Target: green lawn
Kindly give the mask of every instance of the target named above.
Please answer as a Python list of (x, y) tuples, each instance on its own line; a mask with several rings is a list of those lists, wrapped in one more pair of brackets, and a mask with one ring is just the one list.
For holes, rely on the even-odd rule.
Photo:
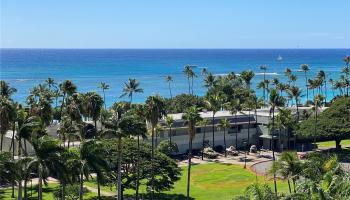
[[(329, 141), (319, 142), (317, 143), (318, 147), (325, 148), (335, 148), (335, 141), (333, 140), (334, 141)], [(348, 140), (342, 140), (341, 143), (342, 147), (350, 147), (350, 139), (346, 139)]]
[[(263, 183), (268, 183), (273, 189), (273, 182), (267, 178), (262, 176), (257, 176), (248, 169), (243, 169), (243, 167), (238, 165), (212, 163), (210, 164), (193, 165), (191, 177), (191, 197), (197, 200), (231, 200), (234, 196), (242, 194), (245, 188), (256, 181)], [(185, 199), (187, 182), (187, 168), (183, 167), (182, 170), (183, 175), (179, 181), (175, 185), (174, 189), (158, 195), (162, 195), (157, 199), (179, 199), (177, 200)], [(49, 186), (44, 188), (44, 199), (50, 200), (54, 199), (52, 193), (59, 186), (56, 184), (50, 184)], [(286, 182), (278, 181), (278, 188), (279, 192), (286, 192), (288, 191)], [(4, 194), (0, 194), (0, 199), (4, 199), (9, 200), (11, 189), (6, 189)], [(97, 194), (90, 192), (85, 195), (85, 199), (94, 199)], [(91, 187), (97, 188), (93, 179), (84, 184)], [(102, 186), (102, 191), (111, 192), (109, 186)], [(126, 190), (125, 194), (133, 195), (135, 191), (131, 190)], [(141, 188), (141, 193), (145, 194), (145, 188)], [(34, 197), (36, 197), (37, 193), (34, 193)], [(116, 191), (114, 186), (113, 193)]]
[[(245, 188), (256, 181), (263, 183), (268, 183), (273, 189), (273, 182), (268, 178), (261, 176), (257, 176), (248, 169), (243, 169), (243, 167), (238, 165), (213, 163), (209, 164), (193, 165), (191, 176), (191, 197), (197, 200), (217, 200), (219, 196), (221, 200), (231, 200), (234, 196), (242, 194)], [(169, 199), (186, 199), (180, 197), (185, 197), (187, 184), (187, 168), (183, 168), (182, 173), (184, 174), (179, 181), (175, 185), (174, 189), (168, 191), (163, 194), (162, 199), (168, 198)], [(278, 181), (278, 186), (279, 192), (288, 192), (288, 187), (285, 181)], [(91, 181), (85, 184), (92, 187), (96, 187), (95, 181)], [(102, 190), (111, 192), (109, 186), (103, 186)], [(127, 190), (124, 194), (134, 194), (134, 190)], [(141, 188), (140, 193), (145, 192), (145, 188)], [(116, 191), (114, 187), (112, 191)]]
[[(46, 200), (55, 200), (53, 193), (54, 191), (58, 190), (58, 184), (56, 183), (51, 183), (46, 186), (43, 187), (43, 199)], [(3, 200), (12, 200), (17, 199), (17, 189), (15, 186), (15, 198), (11, 198), (12, 191), (10, 188), (3, 190), (4, 189), (0, 189), (0, 199)], [(30, 197), (31, 192), (30, 189), (30, 185), (27, 186), (29, 186), (28, 189), (29, 200), (37, 200), (37, 190), (36, 186), (35, 188), (33, 187), (32, 193), (32, 197)], [(97, 199), (97, 194), (91, 192), (87, 192), (84, 196), (85, 199), (88, 200), (93, 200)], [(112, 198), (108, 198), (106, 197), (102, 199), (111, 200), (112, 200)]]

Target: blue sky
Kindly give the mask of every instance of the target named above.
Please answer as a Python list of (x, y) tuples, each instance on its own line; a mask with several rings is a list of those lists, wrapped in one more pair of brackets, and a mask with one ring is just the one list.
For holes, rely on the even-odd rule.
[(299, 48), (350, 48), (350, 0), (345, 0), (254, 0), (123, 0), (89, 0), (32, 0), (28, 1), (18, 0), (1, 0), (1, 47), (6, 48)]

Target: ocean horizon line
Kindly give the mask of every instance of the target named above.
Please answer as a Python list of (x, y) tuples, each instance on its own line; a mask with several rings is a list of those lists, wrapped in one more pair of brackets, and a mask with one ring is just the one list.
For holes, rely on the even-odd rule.
[(207, 48), (67, 48), (53, 47), (48, 48), (44, 47), (45, 48), (37, 47), (9, 47), (11, 48), (5, 47), (6, 48), (0, 47), (1, 50), (17, 50), (15, 49), (22, 50), (350, 50), (350, 47), (328, 48), (327, 47), (321, 48), (311, 48), (313, 47), (307, 48), (300, 47), (298, 48), (257, 48)]

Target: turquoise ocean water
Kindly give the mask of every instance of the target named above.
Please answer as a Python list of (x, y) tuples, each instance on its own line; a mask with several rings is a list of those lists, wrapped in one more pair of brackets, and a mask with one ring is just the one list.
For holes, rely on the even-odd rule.
[[(94, 90), (101, 93), (97, 86), (101, 81), (109, 84), (110, 88), (106, 93), (106, 100), (108, 105), (119, 100), (124, 82), (129, 78), (135, 78), (141, 83), (144, 93), (135, 95), (134, 101), (141, 102), (148, 96), (156, 93), (169, 98), (168, 86), (163, 78), (167, 75), (171, 75), (174, 80), (172, 86), (173, 94), (187, 93), (187, 80), (182, 71), (185, 64), (189, 64), (199, 66), (194, 68), (198, 76), (194, 82), (194, 92), (199, 95), (203, 95), (205, 90), (200, 72), (202, 67), (207, 67), (209, 71), (215, 74), (226, 74), (232, 71), (236, 73), (250, 69), (256, 73), (252, 89), (263, 77), (262, 72), (259, 68), (260, 65), (268, 65), (267, 78), (277, 77), (282, 81), (286, 81), (283, 71), (289, 66), (298, 77), (297, 84), (301, 87), (305, 86), (303, 73), (298, 72), (299, 66), (305, 63), (310, 66), (309, 78), (315, 76), (319, 70), (324, 70), (329, 78), (337, 78), (344, 64), (343, 57), (350, 54), (350, 49), (158, 49), (82, 49), (0, 49), (0, 74), (1, 80), (6, 80), (19, 91), (13, 97), (16, 101), (23, 102), (33, 86), (42, 82), (50, 76), (59, 82), (69, 78), (77, 85), (80, 92), (84, 92)], [(258, 96), (262, 94), (261, 90), (257, 92)], [(282, 60), (277, 60), (280, 54)], [(328, 97), (332, 97), (330, 91)]]

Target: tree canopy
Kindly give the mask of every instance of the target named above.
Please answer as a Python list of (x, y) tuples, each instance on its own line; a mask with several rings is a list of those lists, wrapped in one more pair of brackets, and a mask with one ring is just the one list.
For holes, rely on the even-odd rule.
[(302, 138), (307, 139), (314, 137), (325, 139), (331, 139), (336, 140), (337, 148), (341, 148), (339, 147), (341, 140), (350, 137), (350, 97), (343, 97), (335, 100), (328, 109), (318, 115), (317, 120), (315, 116), (312, 116), (308, 119), (300, 123), (300, 125), (297, 131), (297, 135)]

